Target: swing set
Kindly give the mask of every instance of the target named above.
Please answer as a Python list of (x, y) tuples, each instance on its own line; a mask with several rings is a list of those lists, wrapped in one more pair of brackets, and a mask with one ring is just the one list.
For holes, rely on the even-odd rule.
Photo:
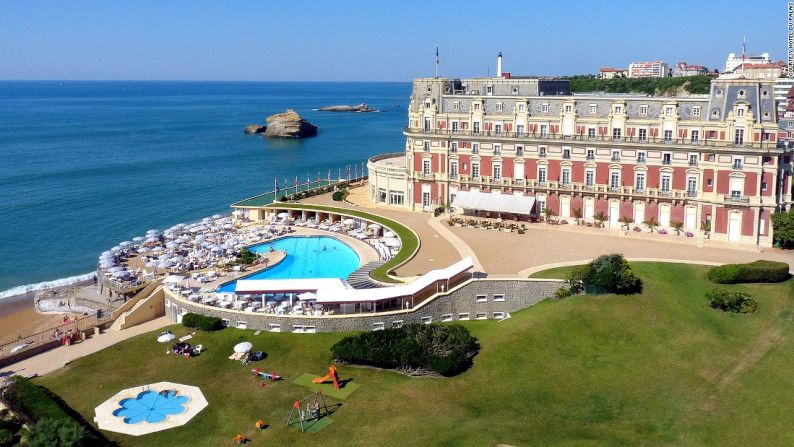
[[(309, 427), (304, 425), (304, 422), (314, 421), (318, 421), (323, 417), (327, 416), (329, 412), (323, 397), (322, 392), (318, 391), (300, 400), (294, 401), (286, 426), (293, 425), (293, 417), (297, 418), (303, 433)], [(301, 409), (305, 401), (305, 411)]]

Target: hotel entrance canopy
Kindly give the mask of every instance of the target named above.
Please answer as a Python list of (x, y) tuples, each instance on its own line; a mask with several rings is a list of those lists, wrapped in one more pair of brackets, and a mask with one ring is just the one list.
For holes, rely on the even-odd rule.
[(485, 193), (477, 191), (457, 191), (451, 207), (503, 213), (523, 214), (527, 215), (531, 213), (535, 200), (533, 196), (492, 193)]

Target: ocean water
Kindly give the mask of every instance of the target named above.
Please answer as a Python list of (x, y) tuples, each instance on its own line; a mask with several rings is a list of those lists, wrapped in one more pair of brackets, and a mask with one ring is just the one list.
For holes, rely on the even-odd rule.
[[(294, 183), (296, 174), (303, 183), (308, 175), (326, 177), (330, 168), (334, 177), (349, 164), (360, 164), (376, 153), (402, 151), (410, 83), (112, 82), (0, 82), (0, 299), (27, 290), (69, 282), (94, 270), (98, 253), (153, 228), (161, 229), (216, 213), (228, 213), (232, 202), (272, 189), (275, 178)], [(265, 116), (292, 108), (320, 128), (318, 137), (299, 140), (273, 140), (241, 132), (246, 124), (263, 123)], [(312, 109), (327, 105), (352, 104), (365, 102), (384, 112), (363, 114), (320, 112)]]

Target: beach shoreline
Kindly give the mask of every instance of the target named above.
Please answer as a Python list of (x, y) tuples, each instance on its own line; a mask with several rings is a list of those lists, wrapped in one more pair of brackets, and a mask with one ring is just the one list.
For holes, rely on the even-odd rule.
[[(38, 312), (35, 307), (34, 302), (36, 295), (39, 291), (31, 291), (4, 298), (0, 302), (0, 345), (14, 341), (19, 339), (57, 326), (68, 313), (58, 312)], [(70, 288), (90, 286), (93, 282), (89, 280), (45, 290), (54, 291), (65, 290)]]

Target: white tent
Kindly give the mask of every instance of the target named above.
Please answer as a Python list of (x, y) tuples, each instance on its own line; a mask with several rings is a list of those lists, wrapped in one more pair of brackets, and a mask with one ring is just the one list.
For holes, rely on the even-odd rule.
[(248, 342), (241, 342), (234, 346), (234, 352), (238, 353), (242, 353), (249, 352), (252, 348), (253, 347), (252, 343)]
[(180, 275), (169, 275), (162, 281), (165, 283), (178, 283), (184, 280), (185, 278), (184, 276)]
[(522, 214), (526, 215), (531, 214), (535, 199), (533, 196), (491, 193), (484, 193), (477, 191), (458, 191), (452, 203), (451, 207), (505, 213)]

